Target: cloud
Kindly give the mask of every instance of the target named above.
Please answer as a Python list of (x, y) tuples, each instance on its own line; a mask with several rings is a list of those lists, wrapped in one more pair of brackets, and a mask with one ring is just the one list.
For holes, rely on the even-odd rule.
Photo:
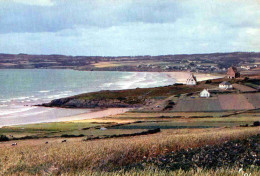
[(59, 54), (78, 55), (144, 55), (148, 54), (152, 55), (186, 53), (224, 52), (239, 51), (260, 51), (260, 20), (260, 3), (256, 0), (249, 1), (243, 0), (185, 0), (181, 1), (173, 0), (138, 0), (127, 0), (123, 1), (117, 0), (80, 0), (76, 1), (68, 0), (64, 1), (56, 0), (52, 0), (50, 6), (45, 5), (37, 5), (14, 2), (7, 3), (0, 1), (0, 52), (17, 53)]
[(54, 5), (49, 7), (43, 6), (34, 6), (11, 2), (9, 3), (4, 3), (0, 8), (0, 26), (4, 26), (0, 29), (0, 33), (19, 32), (54, 32), (75, 27), (76, 26), (82, 26), (87, 27), (92, 26), (107, 27), (134, 22), (156, 23), (175, 22), (182, 13), (182, 12), (175, 1), (158, 1), (154, 0), (146, 1), (117, 1), (109, 0), (105, 1), (97, 0), (94, 1), (90, 0), (81, 1), (83, 0), (75, 1), (68, 0), (66, 1), (49, 1)]
[(0, 4), (2, 2), (17, 3), (25, 4), (29, 5), (42, 6), (50, 6), (54, 5), (53, 1), (49, 0), (0, 0)]

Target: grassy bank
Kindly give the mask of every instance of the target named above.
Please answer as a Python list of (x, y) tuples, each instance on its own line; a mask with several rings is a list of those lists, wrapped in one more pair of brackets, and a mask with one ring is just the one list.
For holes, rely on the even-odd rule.
[(242, 139), (259, 133), (260, 129), (259, 127), (252, 127), (248, 128), (194, 129), (169, 130), (165, 130), (160, 133), (146, 136), (141, 136), (126, 138), (110, 139), (84, 142), (78, 138), (74, 139), (70, 139), (65, 143), (61, 143), (61, 139), (54, 139), (47, 144), (45, 144), (46, 139), (36, 140), (25, 140), (20, 142), (17, 146), (13, 147), (8, 142), (0, 145), (1, 174), (6, 175), (18, 174), (27, 175), (31, 175), (47, 173), (59, 173), (57, 174), (68, 173), (72, 174), (84, 172), (85, 170), (92, 171), (100, 170), (107, 171), (111, 171), (117, 168), (119, 169), (124, 166), (142, 161), (144, 157), (148, 158), (166, 154), (173, 151), (178, 151), (182, 149), (201, 147), (207, 145), (214, 145), (221, 144), (226, 141), (236, 139)]

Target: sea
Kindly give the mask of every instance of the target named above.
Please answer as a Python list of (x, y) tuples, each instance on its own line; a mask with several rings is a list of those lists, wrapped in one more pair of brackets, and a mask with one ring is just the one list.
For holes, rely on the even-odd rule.
[(61, 69), (2, 69), (0, 72), (0, 127), (5, 126), (14, 125), (56, 121), (59, 117), (68, 117), (74, 115), (90, 112), (90, 109), (75, 109), (53, 108), (49, 108), (34, 106), (40, 104), (50, 102), (51, 100), (75, 95), (83, 93), (100, 91), (103, 90), (116, 90), (125, 89), (144, 88), (171, 85), (177, 81), (165, 73), (143, 72), (127, 72), (105, 71), (81, 71)]

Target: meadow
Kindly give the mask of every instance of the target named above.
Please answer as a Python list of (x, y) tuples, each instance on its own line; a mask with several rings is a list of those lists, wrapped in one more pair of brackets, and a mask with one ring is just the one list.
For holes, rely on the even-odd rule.
[[(237, 127), (243, 125), (252, 125), (254, 121), (259, 120), (260, 114), (259, 110), (251, 110), (238, 112), (233, 111), (221, 112), (197, 112), (199, 113), (191, 112), (128, 112), (103, 118), (82, 120), (63, 122), (42, 123), (36, 124), (20, 125), (0, 128), (0, 134), (5, 135), (11, 139), (22, 139), (63, 137), (65, 135), (71, 135), (71, 137), (99, 137), (101, 138), (113, 135), (126, 134), (131, 134), (157, 128), (164, 129), (201, 128)], [(106, 128), (105, 130), (101, 130), (101, 128)]]
[(19, 141), (17, 146), (11, 146), (11, 141), (0, 144), (0, 164), (1, 171), (0, 174), (5, 175), (20, 174), (24, 175), (47, 174), (61, 174), (65, 173), (76, 174), (86, 171), (110, 171), (119, 170), (128, 165), (142, 161), (144, 157), (147, 158), (166, 154), (173, 151), (178, 151), (182, 149), (195, 148), (201, 147), (207, 145), (217, 145), (229, 140), (242, 139), (259, 133), (260, 129), (259, 127), (249, 127), (247, 128), (238, 127), (234, 128), (195, 129), (177, 129), (164, 130), (160, 133), (144, 136), (139, 136), (127, 138), (107, 139), (88, 141), (83, 141), (79, 138), (69, 138), (66, 143), (62, 143), (63, 138), (56, 138), (48, 139), (49, 144), (45, 144), (46, 139), (36, 139)]
[[(1, 128), (0, 133), (9, 136), (11, 133), (15, 137), (30, 135), (37, 136), (37, 139), (32, 139), (14, 140), (10, 137), (11, 141), (4, 142), (0, 142), (0, 175), (15, 175), (19, 174), (24, 175), (76, 175), (137, 175), (151, 175), (155, 174), (164, 175), (170, 174), (175, 175), (236, 175), (237, 169), (231, 168), (220, 168), (217, 170), (205, 170), (201, 168), (185, 170), (175, 170), (169, 171), (154, 167), (154, 170), (149, 170), (150, 165), (141, 170), (131, 166), (134, 164), (142, 162), (144, 158), (148, 158), (166, 155), (172, 152), (177, 152), (183, 149), (198, 148), (208, 145), (220, 145), (227, 141), (238, 139), (244, 139), (260, 133), (260, 127), (251, 127), (254, 121), (259, 120), (259, 110), (251, 110), (236, 114), (236, 112), (208, 113), (175, 113), (170, 112), (160, 113), (155, 113), (129, 112), (100, 119), (93, 119), (68, 122), (63, 122), (23, 125)], [(100, 139), (88, 141), (83, 140), (90, 136), (96, 136), (100, 137), (123, 134), (129, 134), (143, 131), (160, 127), (161, 132), (154, 134), (130, 137)], [(65, 138), (61, 136), (67, 134), (73, 135), (84, 134), (84, 136)], [(246, 168), (252, 173), (259, 173), (259, 169)], [(17, 143), (17, 146), (11, 146), (12, 143)], [(103, 126), (107, 130), (100, 130)], [(241, 127), (246, 125), (247, 123), (249, 127)], [(64, 144), (62, 140), (67, 140)]]

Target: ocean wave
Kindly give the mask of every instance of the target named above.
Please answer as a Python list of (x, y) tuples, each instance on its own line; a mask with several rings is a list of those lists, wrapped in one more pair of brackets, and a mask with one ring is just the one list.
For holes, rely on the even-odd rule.
[(29, 97), (19, 97), (17, 98), (12, 99), (14, 100), (23, 100), (31, 98)]
[(138, 88), (136, 87), (143, 88), (151, 87), (164, 86), (171, 85), (175, 83), (175, 80), (171, 78), (166, 74), (160, 73), (155, 73), (141, 72), (137, 72), (139, 73), (131, 74), (133, 75), (127, 77), (127, 79), (124, 79), (116, 83), (114, 83), (120, 87), (120, 89), (125, 89)]
[(65, 97), (71, 95), (68, 93), (61, 92), (55, 95), (50, 95), (46, 97), (49, 99), (53, 99)]
[(49, 90), (42, 90), (37, 92), (41, 93), (49, 93), (51, 91)]
[(109, 88), (115, 83), (110, 82), (111, 83), (106, 83), (101, 86), (105, 88)]
[(12, 101), (10, 100), (1, 100), (0, 102), (2, 103), (6, 103)]
[(0, 117), (13, 114), (17, 113), (21, 113), (27, 111), (37, 108), (38, 107), (26, 107), (22, 106), (24, 107), (15, 107), (11, 108), (11, 107), (7, 109), (2, 109), (1, 107), (0, 112)]
[[(24, 117), (37, 115), (45, 113), (54, 110), (49, 108), (41, 109), (36, 107), (37, 109), (37, 110), (36, 112), (34, 107), (34, 109), (32, 109), (25, 111), (19, 112), (19, 117)], [(9, 115), (5, 118), (15, 118), (17, 117), (17, 113), (11, 113), (13, 114), (7, 114)]]

